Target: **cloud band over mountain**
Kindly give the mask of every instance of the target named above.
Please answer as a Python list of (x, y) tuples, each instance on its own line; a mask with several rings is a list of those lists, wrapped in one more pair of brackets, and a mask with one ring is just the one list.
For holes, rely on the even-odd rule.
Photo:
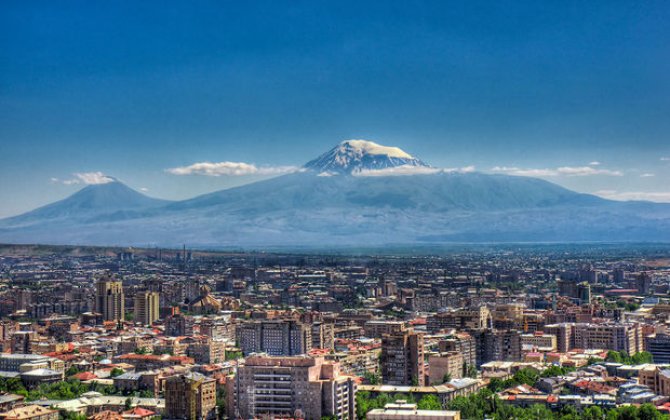
[(165, 171), (174, 175), (191, 175), (212, 176), (216, 177), (221, 176), (235, 176), (258, 175), (279, 175), (297, 172), (303, 170), (299, 167), (295, 166), (257, 166), (253, 164), (241, 162), (222, 161), (224, 162), (202, 162), (196, 163), (186, 166), (171, 168)]

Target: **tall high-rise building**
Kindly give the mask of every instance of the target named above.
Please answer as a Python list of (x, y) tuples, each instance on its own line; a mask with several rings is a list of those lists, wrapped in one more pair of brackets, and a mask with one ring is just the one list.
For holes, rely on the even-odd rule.
[(579, 304), (589, 304), (591, 299), (591, 287), (588, 281), (578, 282), (575, 280), (558, 280), (558, 287), (559, 295), (562, 296), (568, 297), (574, 300)]
[(193, 372), (185, 375), (178, 375), (167, 378), (165, 385), (165, 412), (162, 418), (169, 419), (185, 419), (208, 420), (217, 418), (216, 401), (216, 380), (197, 373)]
[(96, 311), (102, 314), (103, 321), (124, 321), (125, 310), (124, 293), (121, 281), (116, 281), (109, 278), (101, 278), (96, 285)]
[(635, 280), (635, 286), (639, 292), (639, 293), (644, 294), (649, 294), (651, 290), (651, 286), (652, 282), (651, 277), (648, 273), (643, 272), (638, 275)]
[(479, 359), (481, 363), (486, 363), (490, 361), (517, 361), (521, 360), (521, 333), (517, 330), (506, 329), (506, 330), (487, 329), (476, 332), (475, 336), (478, 340)]
[(382, 381), (384, 384), (395, 385), (416, 385), (421, 386), (425, 385), (424, 346), (424, 340), (423, 335), (412, 331), (407, 330), (394, 334), (387, 334), (382, 337), (382, 348), (381, 359)]
[(312, 348), (327, 349), (332, 349), (334, 346), (334, 324), (322, 322), (315, 322), (311, 324), (311, 330)]
[(657, 334), (650, 335), (645, 338), (645, 347), (647, 352), (651, 353), (654, 363), (659, 364), (670, 364), (670, 334), (656, 333)]
[(259, 321), (246, 322), (238, 326), (236, 332), (239, 345), (245, 355), (253, 353), (267, 353), (274, 356), (288, 356), (304, 354), (308, 352), (312, 347), (311, 326), (294, 320), (261, 320)]
[(143, 325), (150, 325), (160, 317), (159, 313), (160, 311), (159, 302), (160, 300), (158, 292), (144, 291), (136, 294), (134, 301), (134, 321), (142, 324)]
[(587, 282), (582, 282), (577, 285), (577, 296), (576, 296), (578, 300), (581, 305), (587, 305), (591, 303), (591, 285)]
[(246, 357), (244, 364), (238, 367), (236, 379), (227, 382), (228, 394), (234, 396), (234, 402), (228, 406), (228, 416), (232, 418), (273, 418), (278, 417), (299, 418), (314, 420), (329, 416), (339, 419), (347, 419), (351, 420), (355, 418), (355, 403), (356, 383), (353, 377), (342, 375), (339, 369), (339, 363), (325, 361), (323, 357), (298, 356), (284, 357), (261, 355)]
[(442, 352), (458, 352), (462, 354), (464, 359), (464, 363), (469, 367), (473, 367), (476, 366), (477, 360), (477, 343), (474, 337), (470, 334), (466, 332), (459, 332), (444, 340), (438, 341), (439, 351)]
[(556, 324), (545, 325), (543, 328), (544, 333), (556, 336), (557, 340), (557, 350), (560, 352), (567, 352), (575, 347), (574, 336), (574, 324), (564, 323)]
[(192, 317), (179, 313), (172, 315), (165, 318), (165, 335), (170, 337), (191, 336), (193, 335), (193, 328), (194, 322)]

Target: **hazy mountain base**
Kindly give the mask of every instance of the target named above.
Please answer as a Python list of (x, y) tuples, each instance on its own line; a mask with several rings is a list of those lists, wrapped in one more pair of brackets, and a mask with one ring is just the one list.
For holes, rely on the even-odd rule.
[[(573, 192), (545, 181), (533, 178), (478, 174), (443, 174), (385, 177), (367, 177), (345, 176), (320, 177), (311, 172), (288, 175), (206, 195), (179, 202), (146, 201), (128, 193), (130, 189), (119, 183), (87, 187), (89, 195), (106, 198), (89, 206), (82, 191), (65, 200), (17, 217), (0, 221), (0, 241), (11, 243), (87, 244), (96, 245), (148, 245), (177, 246), (184, 243), (201, 247), (239, 246), (247, 247), (294, 246), (369, 246), (391, 244), (434, 244), (454, 242), (575, 242), (670, 241), (670, 205), (644, 202), (616, 202)], [(132, 206), (124, 206), (123, 201), (128, 196), (133, 197)], [(96, 192), (107, 187), (105, 195)]]

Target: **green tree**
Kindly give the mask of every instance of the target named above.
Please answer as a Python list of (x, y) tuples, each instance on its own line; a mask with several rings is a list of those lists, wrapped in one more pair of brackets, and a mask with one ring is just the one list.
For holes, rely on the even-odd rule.
[(580, 420), (580, 416), (575, 407), (571, 405), (566, 405), (568, 406), (564, 406), (560, 413), (560, 420)]
[(518, 384), (524, 384), (532, 386), (536, 383), (539, 378), (539, 374), (536, 370), (529, 368), (523, 368), (514, 374), (513, 379)]
[(364, 378), (368, 383), (372, 385), (376, 385), (380, 383), (380, 376), (378, 372), (369, 372), (369, 371), (364, 373)]
[(665, 417), (657, 410), (655, 406), (649, 403), (647, 403), (640, 406), (638, 411), (638, 415), (640, 420), (660, 420)]
[(435, 395), (429, 394), (420, 399), (417, 405), (419, 409), (426, 410), (442, 410), (442, 405), (439, 399)]
[(581, 417), (585, 420), (602, 420), (603, 418), (603, 414), (604, 414), (601, 408), (597, 406), (593, 406), (585, 408), (583, 412)]
[(553, 365), (552, 365), (541, 373), (540, 376), (543, 377), (550, 377), (561, 376), (566, 374), (575, 370), (574, 368), (570, 367), (564, 367)]
[(225, 356), (225, 360), (227, 361), (231, 360), (235, 360), (239, 359), (243, 357), (243, 353), (240, 351), (226, 351)]
[(622, 363), (622, 357), (620, 353), (616, 351), (611, 350), (607, 352), (606, 362)]
[(123, 369), (122, 369), (115, 367), (110, 372), (110, 377), (112, 377), (113, 378), (123, 374), (124, 373)]
[(79, 371), (75, 365), (71, 366), (66, 370), (65, 375), (68, 376), (68, 377), (76, 374), (80, 372)]
[(618, 419), (621, 420), (639, 420), (638, 413), (638, 408), (634, 406), (622, 406), (617, 408), (618, 415)]
[(225, 418), (226, 414), (226, 389), (224, 388), (218, 388), (216, 394), (216, 402), (218, 409), (218, 414), (221, 419)]
[(467, 365), (466, 370), (466, 376), (470, 378), (477, 378), (477, 370), (475, 366), (473, 365)]
[(651, 353), (647, 352), (639, 352), (632, 356), (631, 359), (632, 364), (636, 364), (653, 363), (653, 357)]
[(499, 392), (503, 390), (505, 388), (503, 380), (494, 377), (493, 379), (492, 377), (488, 385), (488, 389), (489, 389), (494, 392)]

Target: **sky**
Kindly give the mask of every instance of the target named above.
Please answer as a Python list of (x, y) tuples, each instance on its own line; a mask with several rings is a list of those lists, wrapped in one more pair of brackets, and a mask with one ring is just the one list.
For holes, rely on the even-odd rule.
[[(398, 147), (438, 168), (473, 167), (478, 171), (538, 176), (577, 191), (618, 199), (645, 199), (670, 202), (670, 116), (670, 6), (667, 2), (499, 1), (482, 2), (418, 1), (205, 1), (87, 1), (3, 1), (0, 5), (0, 217), (14, 215), (65, 197), (88, 184), (114, 177), (156, 198), (182, 199), (276, 175), (301, 165), (347, 139), (365, 139)], [(202, 163), (216, 164), (217, 172), (185, 170)]]

